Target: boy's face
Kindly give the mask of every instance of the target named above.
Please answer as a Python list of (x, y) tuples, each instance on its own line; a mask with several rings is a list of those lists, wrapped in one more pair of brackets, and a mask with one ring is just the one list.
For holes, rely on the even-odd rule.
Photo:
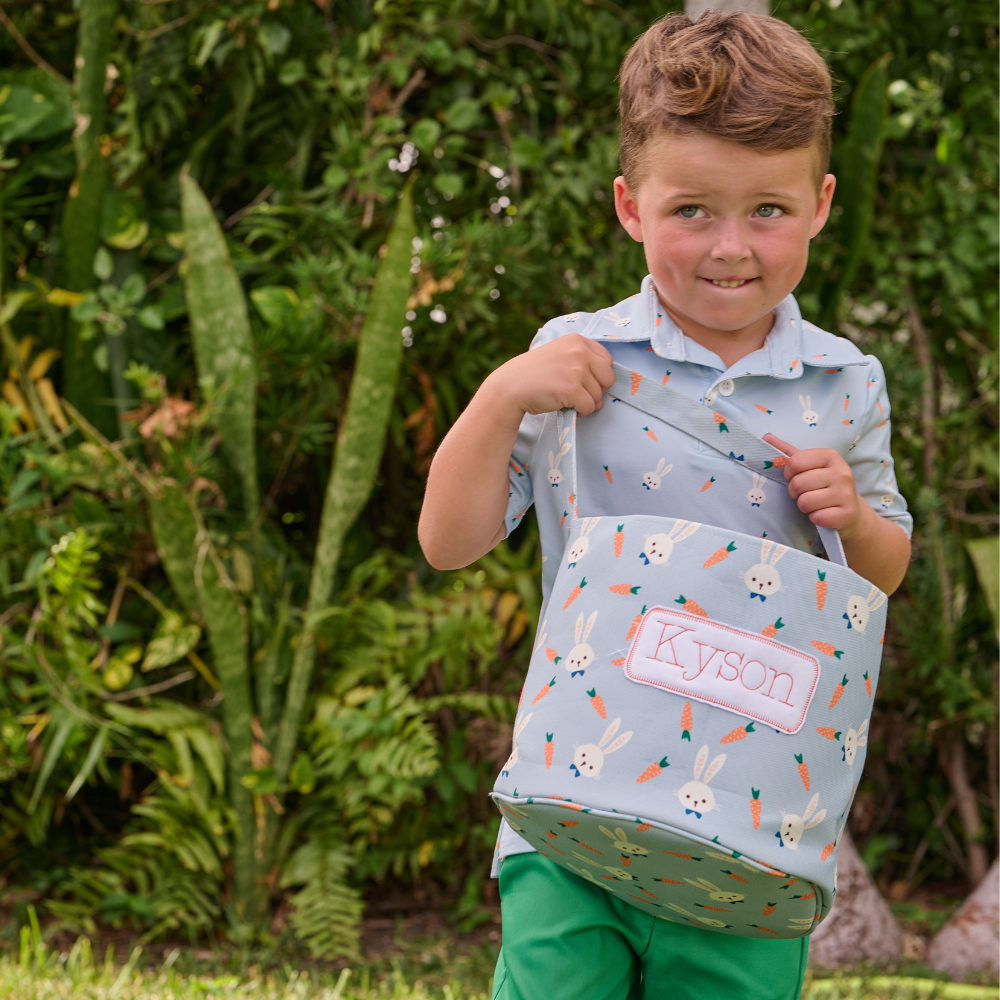
[(716, 339), (721, 332), (735, 338), (769, 332), (772, 311), (798, 284), (806, 268), (810, 238), (820, 232), (829, 214), (836, 179), (829, 173), (816, 188), (816, 150), (808, 148), (765, 154), (735, 143), (700, 135), (677, 137), (666, 135), (651, 141), (643, 151), (645, 171), (636, 191), (619, 176), (615, 182), (615, 201), (619, 220), (633, 238), (644, 243), (647, 265), (666, 309), (688, 335), (698, 339), (700, 334)]

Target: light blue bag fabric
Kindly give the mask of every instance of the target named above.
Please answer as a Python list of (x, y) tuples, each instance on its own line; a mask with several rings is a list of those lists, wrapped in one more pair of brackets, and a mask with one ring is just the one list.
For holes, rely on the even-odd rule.
[[(710, 525), (658, 516), (582, 517), (588, 498), (577, 496), (577, 416), (564, 410), (574, 519), (549, 601), (544, 610), (515, 723), (512, 753), (495, 784), (493, 798), (510, 825), (551, 860), (659, 917), (742, 936), (795, 938), (809, 934), (832, 906), (836, 883), (836, 851), (863, 766), (885, 623), (885, 595), (848, 568), (836, 532), (820, 532), (830, 562), (779, 544)], [(615, 364), (616, 381), (604, 405), (630, 405), (682, 429), (750, 470), (754, 491), (765, 478), (784, 485), (784, 456), (752, 434), (678, 392)], [(658, 490), (663, 469), (645, 474), (645, 487)]]

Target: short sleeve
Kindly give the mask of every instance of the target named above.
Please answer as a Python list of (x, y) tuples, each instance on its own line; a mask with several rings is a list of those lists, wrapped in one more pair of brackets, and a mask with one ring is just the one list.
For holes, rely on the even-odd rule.
[(520, 523), (534, 501), (530, 470), (534, 455), (544, 424), (545, 415), (524, 414), (509, 464), (509, 495), (505, 519), (505, 538), (509, 535)]
[(857, 492), (879, 515), (898, 524), (909, 536), (912, 532), (913, 522), (905, 500), (898, 490), (891, 451), (890, 406), (883, 369), (878, 359), (868, 355), (870, 366), (867, 390), (866, 406), (859, 431), (846, 456), (854, 474)]

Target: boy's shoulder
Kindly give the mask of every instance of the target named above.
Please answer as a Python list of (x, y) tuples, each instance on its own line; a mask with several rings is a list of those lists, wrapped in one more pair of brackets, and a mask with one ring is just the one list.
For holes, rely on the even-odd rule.
[(538, 330), (529, 347), (536, 348), (571, 333), (576, 333), (593, 340), (605, 340), (617, 342), (632, 342), (650, 339), (654, 325), (662, 316), (657, 317), (653, 313), (662, 313), (655, 298), (655, 290), (650, 296), (651, 282), (648, 276), (643, 282), (640, 291), (607, 308), (600, 309), (594, 312), (577, 311), (551, 319)]

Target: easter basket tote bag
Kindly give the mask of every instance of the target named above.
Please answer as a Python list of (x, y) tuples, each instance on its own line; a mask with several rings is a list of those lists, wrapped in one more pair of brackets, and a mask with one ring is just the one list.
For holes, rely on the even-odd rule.
[[(829, 561), (768, 540), (697, 522), (648, 515), (585, 517), (587, 498), (578, 496), (576, 413), (562, 410), (557, 419), (570, 434), (573, 522), (538, 633), (514, 727), (512, 754), (495, 783), (492, 797), (510, 825), (543, 855), (625, 901), (665, 919), (738, 936), (791, 938), (808, 935), (831, 909), (835, 892), (837, 847), (865, 760), (866, 734), (879, 670), (886, 596), (847, 567), (838, 534), (820, 530)], [(617, 364), (611, 397), (697, 437), (755, 474), (785, 486), (783, 455), (721, 414)]]

